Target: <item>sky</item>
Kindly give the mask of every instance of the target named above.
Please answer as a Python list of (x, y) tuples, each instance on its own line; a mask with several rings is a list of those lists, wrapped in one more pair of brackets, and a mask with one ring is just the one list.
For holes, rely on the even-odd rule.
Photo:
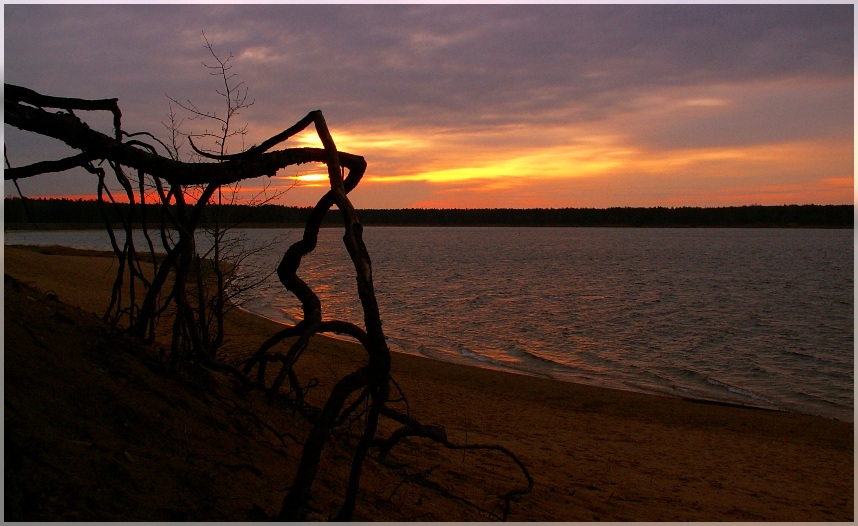
[[(854, 203), (854, 8), (851, 4), (807, 5), (187, 5), (8, 5), (4, 6), (4, 82), (29, 87), (44, 94), (86, 98), (118, 98), (126, 131), (150, 131), (166, 141), (170, 97), (222, 115), (225, 100), (216, 93), (224, 82), (205, 68), (214, 61), (205, 47), (206, 38), (220, 58), (226, 59), (253, 104), (239, 113), (233, 129), (246, 126), (246, 135), (226, 144), (233, 153), (286, 129), (312, 110), (321, 108), (339, 150), (366, 157), (368, 172), (349, 198), (357, 208), (532, 208), (643, 206), (714, 206)], [(323, 165), (284, 168), (275, 178), (245, 181), (241, 196), (279, 194), (278, 203), (311, 206), (326, 191)], [(25, 196), (95, 196), (93, 176), (80, 170), (19, 181)], [(12, 167), (68, 154), (62, 146), (4, 125), (5, 150)], [(210, 129), (173, 104), (186, 134)], [(282, 146), (320, 145), (311, 129)], [(93, 125), (110, 135), (111, 125), (94, 118)], [(14, 185), (5, 182), (5, 196), (17, 195)]]

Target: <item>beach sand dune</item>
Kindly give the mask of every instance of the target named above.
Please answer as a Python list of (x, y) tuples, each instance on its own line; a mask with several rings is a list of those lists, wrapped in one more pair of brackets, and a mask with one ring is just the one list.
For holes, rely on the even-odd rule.
[[(121, 337), (109, 335), (97, 315), (107, 307), (116, 261), (63, 250), (33, 250), (5, 247), (5, 519), (12, 520), (252, 520), (276, 512), (301, 450), (285, 435), (281, 444), (271, 431), (301, 433), (307, 430), (288, 410), (253, 393), (239, 398), (225, 377), (169, 377), (160, 372), (148, 351)], [(811, 416), (738, 408), (560, 382), (445, 363), (400, 354), (394, 355), (393, 376), (406, 394), (411, 412), (423, 422), (443, 424), (454, 443), (498, 443), (520, 456), (535, 479), (534, 492), (512, 503), (511, 521), (712, 521), (852, 521), (854, 517), (854, 425)], [(368, 461), (356, 520), (484, 520), (489, 518), (444, 490), (491, 509), (496, 496), (525, 482), (510, 459), (496, 453), (449, 451), (416, 439), (400, 446), (391, 457), (392, 467)], [(347, 342), (315, 338), (300, 373), (327, 385), (360, 362), (362, 350)], [(329, 448), (314, 493), (316, 504), (313, 518), (327, 518), (342, 489), (348, 459), (347, 442), (340, 439)], [(248, 352), (279, 328), (274, 322), (234, 310), (229, 323), (228, 343), (235, 357)], [(320, 402), (324, 390), (310, 392)]]

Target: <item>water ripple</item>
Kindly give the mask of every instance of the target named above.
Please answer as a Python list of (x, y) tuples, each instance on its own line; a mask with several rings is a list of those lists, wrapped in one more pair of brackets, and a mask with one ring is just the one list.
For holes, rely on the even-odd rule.
[[(385, 331), (393, 349), (438, 359), (619, 388), (671, 394), (815, 414), (852, 421), (854, 403), (853, 230), (747, 229), (482, 228), (366, 228), (364, 238), (373, 260), (373, 272)], [(349, 260), (337, 229), (322, 230), (318, 249), (305, 259), (298, 274), (317, 290), (324, 304), (324, 316), (360, 321), (362, 317)], [(249, 296), (248, 309), (286, 322), (300, 315), (300, 306), (273, 278)], [(83, 248), (110, 248), (104, 232), (6, 233), (6, 243), (61, 244)], [(280, 235), (280, 251), (300, 235), (298, 231), (242, 230), (247, 239), (263, 242)], [(245, 262), (253, 268), (272, 270), (283, 253), (274, 249)]]

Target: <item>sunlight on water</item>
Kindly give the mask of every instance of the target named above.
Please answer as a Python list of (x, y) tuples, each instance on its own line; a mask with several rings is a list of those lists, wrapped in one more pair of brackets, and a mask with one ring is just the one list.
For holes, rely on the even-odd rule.
[[(383, 323), (392, 349), (438, 359), (603, 386), (716, 400), (853, 420), (853, 286), (853, 230), (531, 228), (366, 228), (364, 237), (373, 262), (373, 272)], [(363, 324), (353, 271), (338, 229), (322, 229), (318, 249), (305, 259), (298, 274), (321, 296), (324, 319), (340, 318)], [(301, 316), (300, 304), (273, 277), (249, 294), (244, 308), (282, 322), (293, 322)], [(61, 244), (84, 248), (109, 249), (105, 232), (7, 232), (6, 243)], [(272, 248), (247, 260), (246, 266), (272, 273), (287, 246), (300, 237), (300, 230), (243, 230), (250, 244), (276, 241)]]

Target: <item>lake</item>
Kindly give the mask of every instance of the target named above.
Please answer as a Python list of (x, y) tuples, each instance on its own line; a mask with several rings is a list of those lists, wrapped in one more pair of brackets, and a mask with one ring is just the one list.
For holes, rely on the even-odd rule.
[[(445, 227), (366, 227), (364, 236), (373, 264), (374, 280), (383, 323), (392, 350), (448, 361), (600, 386), (793, 411), (852, 421), (854, 406), (854, 230), (788, 229), (694, 229)], [(304, 259), (299, 274), (322, 298), (324, 317), (363, 323), (353, 272), (338, 229), (322, 229), (318, 249)], [(245, 261), (244, 272), (272, 272), (288, 245), (300, 238), (301, 230), (245, 229), (236, 231), (249, 246), (275, 245)], [(300, 304), (272, 277), (245, 297), (245, 309), (287, 324), (300, 316)], [(101, 231), (6, 232), (6, 244), (59, 244), (81, 248), (109, 250), (107, 234)]]

